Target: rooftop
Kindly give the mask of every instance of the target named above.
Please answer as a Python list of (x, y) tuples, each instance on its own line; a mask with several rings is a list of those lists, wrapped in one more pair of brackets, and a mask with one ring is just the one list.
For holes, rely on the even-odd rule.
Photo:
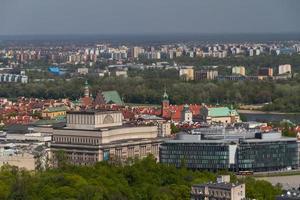
[(215, 183), (199, 184), (194, 185), (191, 187), (207, 187), (217, 189), (230, 190), (235, 187), (242, 185), (243, 184), (239, 184), (227, 183), (223, 182), (221, 183)]
[(114, 90), (112, 91), (106, 91), (102, 92), (103, 98), (105, 99), (106, 103), (110, 104), (114, 104), (123, 105), (124, 103), (121, 98), (118, 92)]
[(232, 111), (232, 114), (236, 115), (238, 114), (236, 110), (232, 109), (230, 109), (227, 107), (215, 107), (211, 108), (208, 108), (208, 115), (212, 117), (219, 117), (232, 115), (231, 114)]
[(81, 114), (94, 115), (100, 113), (106, 113), (104, 114), (111, 113), (122, 113), (119, 111), (107, 110), (107, 109), (105, 110), (90, 110), (74, 111), (67, 111), (67, 114)]

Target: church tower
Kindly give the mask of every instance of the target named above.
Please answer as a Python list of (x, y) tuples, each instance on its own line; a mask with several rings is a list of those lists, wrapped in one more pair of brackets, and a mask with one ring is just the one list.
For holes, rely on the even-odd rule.
[(81, 99), (81, 102), (82, 106), (87, 107), (91, 105), (92, 105), (93, 100), (92, 98), (92, 94), (90, 93), (89, 86), (87, 81), (85, 81), (84, 91), (84, 95)]
[(170, 112), (169, 107), (170, 109), (169, 99), (168, 95), (166, 91), (166, 87), (163, 95), (162, 106), (162, 110), (161, 114), (162, 112), (162, 117), (165, 118), (169, 118), (170, 116)]
[(84, 93), (84, 97), (90, 97), (90, 94), (89, 87), (87, 79), (85, 82)]
[(181, 114), (181, 120), (182, 122), (191, 123), (193, 120), (193, 114), (190, 109), (189, 106), (190, 105), (185, 104), (183, 108), (183, 110)]

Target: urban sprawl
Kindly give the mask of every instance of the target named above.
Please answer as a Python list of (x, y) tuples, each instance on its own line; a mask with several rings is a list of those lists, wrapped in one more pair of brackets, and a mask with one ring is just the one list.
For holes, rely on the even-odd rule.
[[(276, 126), (270, 122), (244, 121), (237, 108), (232, 105), (223, 105), (203, 103), (192, 104), (188, 101), (184, 104), (171, 104), (167, 87), (163, 89), (160, 105), (145, 105), (128, 103), (115, 89), (103, 91), (100, 84), (96, 92), (92, 92), (89, 80), (90, 75), (101, 79), (113, 76), (127, 79), (130, 75), (129, 70), (145, 70), (150, 69), (175, 70), (181, 82), (196, 81), (268, 81), (289, 80), (297, 76), (291, 63), (286, 63), (275, 66), (257, 66), (257, 70), (249, 72), (246, 65), (225, 66), (226, 72), (218, 66), (207, 65), (199, 67), (184, 63), (184, 59), (223, 59), (233, 57), (253, 57), (265, 55), (279, 56), (284, 55), (296, 55), (300, 53), (300, 43), (296, 41), (289, 42), (202, 44), (160, 44), (140, 46), (116, 45), (99, 43), (91, 44), (78, 43), (74, 44), (64, 43), (25, 43), (21, 45), (15, 42), (7, 42), (5, 46), (0, 46), (0, 83), (5, 85), (14, 84), (24, 84), (54, 81), (60, 77), (66, 80), (77, 79), (84, 80), (84, 84), (78, 90), (81, 94), (78, 99), (66, 98), (55, 99), (51, 98), (47, 99), (31, 97), (0, 98), (0, 165), (8, 164), (32, 170), (36, 169), (38, 163), (39, 167), (44, 168), (57, 165), (56, 158), (63, 151), (69, 163), (76, 165), (92, 165), (101, 161), (124, 164), (131, 158), (143, 159), (152, 153), (157, 162), (180, 168), (184, 165), (187, 169), (212, 171), (229, 171), (241, 176), (245, 176), (262, 173), (275, 173), (300, 171), (300, 124), (286, 120), (282, 121), (283, 126)], [(199, 199), (204, 196), (214, 196), (219, 199), (245, 199), (245, 184), (231, 184), (229, 176), (224, 175), (217, 178), (216, 183), (196, 184), (191, 187), (191, 199)], [(293, 132), (294, 136), (290, 137), (287, 133)]]

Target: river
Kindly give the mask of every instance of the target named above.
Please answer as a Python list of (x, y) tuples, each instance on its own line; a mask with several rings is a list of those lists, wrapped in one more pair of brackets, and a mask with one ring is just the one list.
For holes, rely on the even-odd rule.
[(283, 120), (284, 119), (292, 121), (293, 123), (300, 124), (300, 114), (288, 114), (270, 113), (264, 113), (260, 112), (258, 113), (252, 112), (246, 113), (248, 112), (243, 112), (239, 114), (243, 117), (248, 121), (268, 122), (278, 122)]

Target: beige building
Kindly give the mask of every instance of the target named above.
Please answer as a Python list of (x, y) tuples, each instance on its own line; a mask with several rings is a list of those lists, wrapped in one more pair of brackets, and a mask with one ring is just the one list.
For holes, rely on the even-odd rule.
[(163, 139), (158, 137), (158, 126), (142, 126), (122, 125), (122, 113), (117, 111), (91, 111), (77, 112), (73, 111), (67, 113), (67, 125), (63, 128), (53, 130), (53, 137), (51, 143), (51, 156), (55, 156), (55, 152), (62, 150), (66, 155), (68, 159), (71, 163), (85, 165), (105, 160), (113, 160), (124, 161), (133, 157), (141, 158), (145, 157), (149, 154), (153, 154), (158, 159), (159, 151), (158, 153), (159, 146)]
[(186, 123), (190, 123), (193, 122), (193, 114), (189, 108), (189, 105), (185, 104), (183, 110), (181, 114), (181, 121)]
[(290, 64), (287, 64), (283, 65), (279, 65), (278, 69), (278, 73), (279, 75), (286, 74), (291, 74), (292, 72), (291, 65)]
[(227, 107), (209, 107), (205, 105), (203, 105), (200, 110), (200, 115), (203, 121), (204, 121), (210, 124), (211, 123), (216, 123), (229, 124), (233, 123), (240, 122), (240, 117), (237, 111), (231, 108), (231, 109)]
[(219, 178), (218, 179), (217, 183), (210, 183), (197, 185), (193, 185), (191, 189), (191, 200), (242, 200), (246, 199), (245, 192), (245, 184), (234, 184), (230, 183), (230, 177), (227, 176), (225, 179)]
[(193, 80), (194, 80), (194, 67), (192, 66), (184, 66), (186, 67), (182, 67), (179, 71), (179, 77), (180, 77), (186, 80), (186, 81)]
[(246, 75), (245, 68), (246, 67), (240, 66), (236, 66), (232, 68), (232, 74), (245, 76)]

